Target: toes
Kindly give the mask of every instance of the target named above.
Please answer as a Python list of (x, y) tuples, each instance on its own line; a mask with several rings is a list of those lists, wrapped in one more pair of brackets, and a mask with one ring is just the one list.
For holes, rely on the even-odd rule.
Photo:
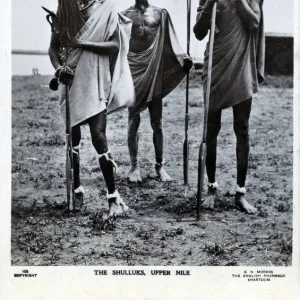
[(248, 214), (255, 214), (257, 211), (258, 210), (254, 207), (249, 207), (247, 211)]
[(214, 209), (214, 205), (208, 204), (204, 205), (202, 205), (203, 208), (208, 209)]
[(137, 182), (137, 178), (132, 175), (129, 175), (128, 178), (129, 182), (136, 183)]
[(137, 183), (137, 180), (129, 177), (129, 179), (128, 177), (129, 182), (133, 183)]
[(123, 202), (124, 203), (115, 204), (113, 208), (112, 206), (109, 211), (108, 217), (111, 218), (121, 217), (123, 216), (125, 212), (129, 210), (129, 207)]
[(108, 217), (109, 218), (114, 218), (122, 216), (123, 212), (124, 211), (118, 211), (120, 212), (112, 211), (114, 212), (109, 212)]
[(115, 204), (116, 205), (114, 205), (110, 207), (108, 216), (111, 217), (116, 217), (122, 214), (123, 211), (122, 210), (120, 206)]
[(172, 181), (172, 179), (170, 175), (166, 172), (164, 168), (161, 168), (157, 169), (156, 167), (156, 172), (158, 176), (161, 181), (166, 182)]
[(255, 214), (257, 211), (257, 209), (253, 206), (248, 203), (244, 204), (246, 203), (236, 203), (237, 207), (242, 211), (248, 214)]
[(122, 204), (122, 208), (123, 212), (125, 212), (129, 210), (129, 208), (126, 204)]
[(128, 178), (129, 182), (134, 183), (142, 182), (142, 179), (140, 175), (138, 174), (132, 174), (132, 173), (128, 175)]
[(133, 178), (129, 178), (129, 182), (132, 183), (140, 183), (143, 181), (141, 179)]
[(214, 201), (210, 200), (206, 200), (202, 202), (202, 207), (206, 209), (214, 209)]
[(172, 178), (169, 176), (159, 176), (162, 182), (168, 182), (172, 181)]
[(122, 209), (123, 212), (125, 212), (129, 210), (129, 208), (123, 200), (121, 200), (119, 204), (121, 209)]
[(120, 217), (122, 214), (123, 213), (118, 213), (112, 212), (114, 213), (109, 213), (108, 216), (109, 219), (114, 218)]

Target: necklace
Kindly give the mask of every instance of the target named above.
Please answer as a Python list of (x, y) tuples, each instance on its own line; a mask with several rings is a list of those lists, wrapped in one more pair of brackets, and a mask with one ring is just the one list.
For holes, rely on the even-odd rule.
[(89, 8), (95, 1), (96, 0), (90, 0), (86, 3), (81, 2), (83, 1), (78, 0), (78, 3), (80, 7), (82, 12)]

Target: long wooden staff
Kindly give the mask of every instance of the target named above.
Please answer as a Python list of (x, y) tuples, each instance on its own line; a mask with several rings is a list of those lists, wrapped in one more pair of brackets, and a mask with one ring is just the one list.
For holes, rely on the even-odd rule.
[[(72, 130), (70, 116), (69, 92), (69, 85), (65, 85), (65, 94), (66, 116), (66, 131), (65, 129), (66, 135), (66, 177), (67, 199), (67, 205), (68, 213), (70, 213), (70, 203), (72, 199), (72, 206), (74, 211), (75, 209), (75, 197), (74, 184), (73, 165), (72, 132)], [(68, 48), (65, 49), (66, 53), (65, 57), (64, 68), (66, 69), (68, 68), (67, 64), (69, 52)]]
[[(185, 138), (183, 146), (183, 165), (185, 192), (185, 198), (187, 193), (188, 185), (188, 175), (189, 167), (188, 169), (189, 155), (189, 148), (188, 133), (189, 111), (189, 71), (188, 71), (186, 79), (186, 98), (185, 119)], [(190, 31), (191, 11), (191, 0), (187, 0), (187, 54), (190, 55)]]
[[(73, 210), (75, 210), (75, 197), (74, 180), (73, 169), (72, 134), (72, 129), (70, 119), (69, 91), (69, 85), (65, 85), (65, 89), (66, 121), (66, 126), (65, 130), (66, 136), (66, 177), (67, 199), (67, 204), (68, 216), (70, 213), (70, 204), (72, 199)], [(53, 32), (55, 31), (54, 27), (53, 22), (57, 17), (53, 12), (42, 6), (42, 7), (48, 14), (46, 18), (51, 27), (51, 31)], [(67, 66), (69, 50), (66, 46), (65, 51), (66, 55), (65, 53), (64, 69), (68, 71), (68, 64)], [(58, 83), (56, 78), (51, 80), (50, 87), (51, 89), (56, 90), (58, 89)]]
[(206, 141), (207, 135), (207, 127), (208, 115), (210, 95), (211, 85), (212, 62), (213, 56), (213, 50), (215, 31), (215, 22), (216, 18), (217, 2), (215, 2), (213, 6), (211, 18), (211, 25), (209, 43), (208, 71), (207, 78), (207, 83), (206, 96), (204, 100), (204, 118), (203, 133), (202, 142), (199, 149), (198, 170), (198, 175), (197, 198), (197, 222), (200, 218), (200, 210), (203, 193), (204, 176), (205, 170), (206, 159), (207, 149)]

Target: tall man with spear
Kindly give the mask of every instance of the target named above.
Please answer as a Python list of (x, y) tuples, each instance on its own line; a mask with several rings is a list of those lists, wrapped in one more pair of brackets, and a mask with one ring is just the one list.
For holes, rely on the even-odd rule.
[(128, 133), (128, 144), (131, 163), (131, 169), (128, 176), (130, 182), (141, 182), (142, 180), (138, 163), (138, 144), (139, 138), (138, 131), (140, 123), (140, 113), (144, 110), (148, 108), (150, 116), (150, 120), (153, 133), (153, 140), (155, 151), (155, 169), (157, 174), (162, 181), (168, 181), (173, 180), (163, 167), (164, 163), (163, 156), (162, 100), (168, 94), (182, 81), (193, 64), (191, 60), (183, 51), (179, 43), (169, 14), (167, 10), (150, 5), (147, 0), (136, 0), (134, 5), (121, 13), (133, 21), (133, 23), (128, 58), (134, 82), (136, 95), (136, 102), (133, 108), (129, 108)]
[(207, 145), (206, 168), (208, 179), (208, 189), (209, 195), (203, 203), (204, 208), (213, 208), (218, 186), (215, 176), (216, 171), (217, 143), (217, 137), (221, 127), (221, 115), (223, 109), (233, 107), (233, 126), (237, 141), (236, 149), (237, 167), (237, 174), (235, 202), (238, 207), (247, 213), (252, 214), (258, 210), (245, 199), (245, 186), (249, 153), (249, 120), (252, 102), (252, 97), (258, 90), (258, 84), (264, 80), (264, 41), (263, 18), (263, 0), (200, 0), (197, 19), (194, 29), (195, 35), (198, 40), (204, 39), (210, 27), (211, 12), (215, 2), (218, 2), (218, 10), (216, 16), (215, 36), (212, 54), (212, 69), (208, 70), (208, 44), (205, 53), (203, 79), (204, 100), (206, 96), (208, 72), (211, 72), (211, 90), (209, 98), (209, 107), (207, 127)]
[[(52, 33), (49, 54), (56, 76), (62, 84), (70, 85), (69, 94), (69, 106), (72, 131), (73, 162), (74, 176), (75, 200), (81, 201), (84, 191), (80, 183), (79, 164), (79, 146), (81, 138), (81, 125), (88, 124), (90, 129), (93, 145), (99, 156), (99, 163), (108, 189), (107, 196), (109, 204), (109, 216), (122, 214), (128, 208), (116, 190), (114, 176), (116, 165), (108, 148), (106, 136), (106, 113), (118, 109), (132, 105), (134, 100), (134, 88), (127, 57), (131, 27), (131, 21), (117, 13), (113, 0), (59, 0), (57, 14), (52, 15)], [(60, 107), (64, 120), (66, 115), (66, 89), (60, 84)]]

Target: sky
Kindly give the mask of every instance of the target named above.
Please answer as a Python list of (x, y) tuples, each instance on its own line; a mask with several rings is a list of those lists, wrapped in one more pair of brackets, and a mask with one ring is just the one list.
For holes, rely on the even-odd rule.
[[(42, 5), (52, 10), (56, 10), (57, 4), (57, 0), (12, 0), (12, 49), (33, 50), (47, 50), (50, 38), (50, 27), (45, 18), (46, 14), (41, 8)], [(264, 0), (265, 30), (267, 32), (293, 33), (293, 0)], [(170, 14), (176, 31), (183, 48), (186, 49), (186, 0), (149, 0), (150, 3), (157, 6), (166, 8)], [(53, 71), (48, 56), (25, 56), (13, 55), (12, 62), (12, 71), (14, 75), (20, 75), (31, 74), (33, 68), (38, 68), (41, 74), (51, 74)], [(192, 33), (191, 38), (191, 56), (202, 59), (206, 41), (198, 42)], [(125, 9), (134, 4), (135, 0), (115, 0), (120, 11)], [(199, 1), (197, 0), (192, 0), (192, 25), (196, 17), (196, 11)]]

